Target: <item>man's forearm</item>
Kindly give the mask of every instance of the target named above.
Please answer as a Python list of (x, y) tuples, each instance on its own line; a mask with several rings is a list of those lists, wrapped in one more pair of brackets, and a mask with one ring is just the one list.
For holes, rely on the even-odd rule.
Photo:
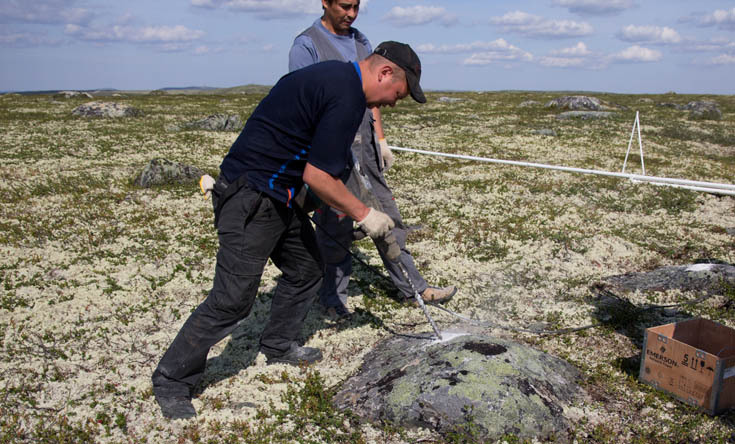
[(356, 221), (362, 221), (367, 215), (370, 209), (348, 190), (342, 181), (326, 172), (312, 165), (307, 162), (303, 175), (304, 182), (309, 185), (310, 189), (325, 203), (331, 207), (343, 212)]

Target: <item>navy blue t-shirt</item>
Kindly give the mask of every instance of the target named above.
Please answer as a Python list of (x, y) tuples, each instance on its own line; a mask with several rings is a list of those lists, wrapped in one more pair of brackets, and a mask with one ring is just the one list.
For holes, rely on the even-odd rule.
[(351, 160), (351, 146), (366, 109), (366, 99), (362, 89), (359, 67), (350, 63), (327, 61), (284, 75), (256, 108), (220, 166), (221, 172), (231, 184), (244, 174), (250, 186), (290, 205), (290, 201), (303, 185), (302, 177), (306, 162), (334, 176), (340, 177)]

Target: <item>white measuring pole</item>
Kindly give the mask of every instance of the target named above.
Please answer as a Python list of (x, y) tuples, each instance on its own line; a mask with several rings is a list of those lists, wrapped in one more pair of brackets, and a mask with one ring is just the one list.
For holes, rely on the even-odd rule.
[(638, 132), (638, 138), (641, 162), (642, 174), (645, 175), (645, 169), (643, 153), (641, 133), (640, 126), (639, 113), (640, 112), (636, 111), (636, 116), (633, 125), (629, 142), (621, 173), (625, 173), (625, 170), (628, 158), (632, 145), (633, 140), (637, 126)]

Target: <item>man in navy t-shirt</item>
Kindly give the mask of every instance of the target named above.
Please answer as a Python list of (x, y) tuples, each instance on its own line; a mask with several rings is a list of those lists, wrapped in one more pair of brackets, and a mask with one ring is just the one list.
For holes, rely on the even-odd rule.
[(292, 199), (303, 183), (302, 176), (307, 160), (313, 166), (334, 176), (340, 177), (351, 159), (350, 146), (363, 115), (366, 98), (361, 86), (360, 72), (353, 64), (332, 61), (310, 67), (297, 75), (290, 74), (283, 77), (267, 97), (258, 105), (221, 165), (221, 172), (229, 182), (233, 182), (245, 173), (249, 184), (290, 206)]
[(209, 349), (226, 336), (249, 314), (255, 299), (263, 270), (269, 258), (282, 272), (272, 299), (270, 318), (261, 336), (260, 349), (269, 363), (310, 364), (322, 359), (319, 349), (300, 346), (296, 340), (322, 281), (323, 268), (313, 229), (297, 198), (306, 185), (326, 204), (343, 212), (356, 221), (370, 237), (383, 238), (395, 225), (389, 216), (364, 204), (347, 190), (340, 178), (350, 166), (350, 147), (366, 107), (392, 106), (409, 94), (421, 104), (426, 101), (419, 83), (421, 68), (419, 59), (408, 45), (384, 41), (368, 59), (353, 63), (325, 62), (289, 74), (280, 79), (255, 110), (220, 166), (221, 172), (212, 192), (219, 243), (213, 286), (208, 296), (189, 317), (162, 358), (152, 376), (154, 394), (164, 416), (170, 418), (187, 418), (197, 415), (191, 401), (192, 390), (202, 379)]

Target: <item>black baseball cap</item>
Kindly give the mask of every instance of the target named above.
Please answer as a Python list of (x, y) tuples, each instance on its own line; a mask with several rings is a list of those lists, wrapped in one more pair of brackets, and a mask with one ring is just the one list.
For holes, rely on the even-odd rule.
[(394, 63), (405, 71), (408, 88), (413, 99), (419, 103), (425, 103), (426, 99), (422, 90), (419, 84), (421, 73), (421, 64), (417, 55), (408, 44), (392, 41), (381, 42), (375, 49), (374, 53), (384, 57)]

